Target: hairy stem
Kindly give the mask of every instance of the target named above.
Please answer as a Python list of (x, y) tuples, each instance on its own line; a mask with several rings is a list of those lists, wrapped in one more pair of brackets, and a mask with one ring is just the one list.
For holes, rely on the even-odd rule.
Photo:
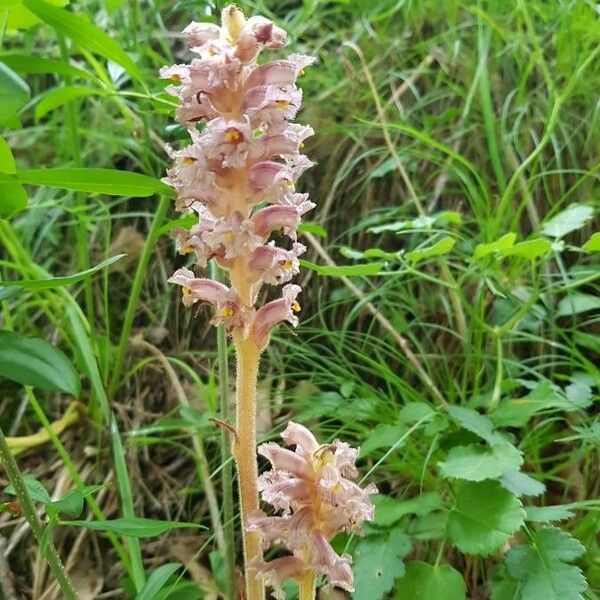
[(77, 595), (70, 581), (59, 556), (48, 534), (41, 523), (18, 466), (12, 455), (1, 428), (0, 429), (0, 461), (4, 468), (9, 479), (13, 486), (23, 514), (35, 537), (42, 555), (47, 562), (53, 575), (61, 589), (65, 600), (77, 600)]
[(310, 572), (305, 573), (302, 578), (299, 582), (299, 600), (314, 600), (316, 596), (316, 589), (315, 585), (316, 581), (315, 575), (313, 571), (308, 571)]
[(258, 509), (257, 469), (256, 448), (256, 391), (260, 351), (252, 339), (244, 339), (242, 333), (233, 335), (237, 359), (236, 401), (236, 438), (234, 442), (233, 452), (237, 467), (239, 485), (240, 505), (242, 526), (246, 588), (246, 600), (264, 600), (264, 588), (262, 579), (249, 571), (248, 566), (252, 559), (260, 558), (262, 553), (261, 540), (258, 533), (247, 531), (245, 526), (251, 513)]

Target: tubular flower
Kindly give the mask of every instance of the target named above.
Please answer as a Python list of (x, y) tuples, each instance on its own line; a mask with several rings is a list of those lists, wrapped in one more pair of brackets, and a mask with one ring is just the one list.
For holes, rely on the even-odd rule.
[[(270, 329), (282, 320), (296, 325), (298, 286), (287, 286), (282, 297), (258, 309), (254, 304), (263, 285), (280, 285), (290, 280), (298, 271), (298, 257), (306, 248), (296, 242), (298, 226), (304, 213), (315, 206), (306, 196), (295, 191), (296, 180), (313, 163), (299, 152), (305, 139), (313, 134), (312, 127), (290, 123), (300, 108), (302, 95), (295, 80), (315, 59), (298, 54), (258, 65), (257, 58), (262, 50), (280, 48), (286, 44), (286, 33), (266, 18), (257, 16), (247, 19), (237, 7), (231, 5), (223, 10), (221, 26), (192, 22), (184, 31), (189, 49), (197, 56), (189, 63), (161, 68), (160, 76), (171, 81), (165, 90), (178, 99), (177, 120), (188, 128), (192, 143), (181, 149), (167, 148), (174, 165), (167, 172), (166, 182), (177, 190), (177, 210), (198, 215), (198, 222), (189, 229), (175, 229), (172, 233), (179, 253), (194, 255), (197, 267), (204, 269), (212, 258), (230, 274), (230, 288), (210, 287), (209, 280), (196, 278), (191, 271), (182, 268), (169, 280), (183, 287), (183, 302), (187, 307), (201, 300), (213, 305), (217, 313), (213, 322), (226, 324), (232, 334), (254, 335), (257, 346), (262, 349), (268, 341)], [(269, 238), (273, 231), (282, 231), (289, 241), (287, 248), (277, 246)], [(196, 126), (199, 120), (205, 124), (200, 132)]]
[(340, 531), (359, 531), (364, 520), (372, 520), (374, 509), (368, 495), (378, 492), (373, 484), (362, 488), (348, 478), (358, 475), (354, 464), (359, 451), (338, 440), (321, 446), (305, 426), (290, 422), (281, 436), (287, 445), (295, 445), (294, 451), (272, 443), (262, 444), (257, 452), (270, 461), (272, 469), (259, 477), (258, 487), (264, 501), (282, 512), (281, 516), (267, 516), (260, 510), (250, 516), (247, 528), (260, 534), (265, 548), (275, 544), (283, 544), (292, 554), (267, 562), (258, 559), (251, 565), (278, 589), (285, 578), (301, 579), (306, 572), (322, 575), (333, 585), (337, 585), (348, 591), (353, 591), (353, 578), (348, 555), (338, 556), (329, 542)]

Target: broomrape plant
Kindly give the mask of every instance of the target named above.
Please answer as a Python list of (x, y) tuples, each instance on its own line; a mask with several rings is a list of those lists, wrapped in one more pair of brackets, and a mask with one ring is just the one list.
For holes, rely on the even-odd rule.
[[(364, 519), (372, 519), (373, 510), (367, 494), (374, 493), (372, 486), (363, 490), (345, 477), (357, 474), (353, 466), (357, 451), (338, 441), (321, 447), (307, 429), (291, 422), (282, 436), (287, 443), (297, 445), (295, 453), (272, 444), (263, 445), (258, 451), (272, 462), (274, 470), (258, 478), (256, 454), (256, 387), (260, 355), (268, 344), (272, 328), (280, 322), (298, 325), (300, 286), (288, 283), (299, 270), (299, 256), (307, 249), (297, 241), (297, 228), (303, 215), (314, 206), (306, 194), (295, 192), (295, 181), (313, 163), (300, 152), (304, 140), (314, 133), (310, 126), (291, 123), (301, 104), (302, 93), (296, 86), (296, 79), (315, 58), (294, 53), (285, 59), (258, 64), (257, 59), (262, 50), (281, 48), (286, 44), (286, 33), (263, 16), (246, 17), (232, 4), (223, 10), (221, 26), (193, 22), (184, 30), (190, 50), (199, 56), (190, 63), (162, 68), (160, 75), (173, 82), (166, 90), (178, 98), (177, 120), (188, 128), (192, 143), (181, 150), (168, 149), (174, 164), (165, 180), (177, 190), (177, 210), (198, 214), (198, 223), (189, 230), (177, 229), (173, 234), (180, 254), (194, 254), (196, 266), (204, 269), (212, 258), (228, 274), (229, 286), (209, 278), (198, 278), (191, 269), (181, 268), (168, 280), (183, 287), (183, 304), (210, 303), (214, 308), (213, 325), (223, 324), (232, 338), (237, 356), (236, 419), (233, 448), (239, 479), (247, 599), (264, 598), (264, 578), (278, 586), (286, 578), (296, 578), (303, 598), (313, 598), (317, 573), (350, 591), (353, 587), (349, 556), (337, 556), (328, 542), (338, 531), (356, 529)], [(263, 544), (269, 545), (276, 541), (283, 543), (293, 554), (265, 563), (262, 559)], [(265, 501), (284, 512), (281, 517), (268, 517), (259, 511), (259, 488)], [(260, 305), (263, 286), (283, 286), (280, 297)], [(279, 229), (290, 240), (289, 248), (280, 247), (269, 237)]]

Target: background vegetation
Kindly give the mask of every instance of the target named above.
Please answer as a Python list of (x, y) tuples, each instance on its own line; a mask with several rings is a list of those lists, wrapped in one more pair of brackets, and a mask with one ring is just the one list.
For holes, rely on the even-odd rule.
[[(445, 0), (317, 1), (239, 2), (243, 10), (272, 17), (289, 31), (293, 49), (319, 56), (302, 81), (306, 102), (301, 118), (317, 130), (306, 151), (317, 164), (301, 183), (318, 204), (306, 229), (309, 249), (303, 273), (303, 320), (297, 332), (281, 327), (263, 363), (259, 423), (264, 439), (275, 436), (290, 417), (309, 424), (325, 440), (338, 436), (362, 448), (360, 466), (365, 479), (377, 483), (376, 518), (364, 536), (335, 540), (355, 558), (356, 598), (536, 600), (594, 598), (600, 593), (598, 418), (600, 331), (598, 203), (600, 163), (600, 15), (592, 0)], [(46, 526), (37, 550), (8, 488), (0, 521), (0, 589), (7, 598), (60, 598), (42, 558), (52, 535), (81, 598), (214, 598), (227, 584), (215, 522), (228, 523), (222, 508), (223, 434), (209, 418), (220, 411), (216, 337), (205, 312), (184, 310), (166, 278), (181, 262), (168, 235), (175, 218), (168, 193), (158, 181), (166, 169), (165, 143), (175, 144), (186, 134), (173, 125), (173, 105), (156, 73), (161, 65), (188, 61), (178, 32), (191, 20), (214, 20), (222, 5), (191, 0), (74, 1), (62, 10), (39, 0), (0, 0), (2, 43), (0, 61), (0, 211), (2, 331), (0, 354), (0, 423)], [(42, 343), (22, 339), (40, 338), (63, 350), (60, 356)]]

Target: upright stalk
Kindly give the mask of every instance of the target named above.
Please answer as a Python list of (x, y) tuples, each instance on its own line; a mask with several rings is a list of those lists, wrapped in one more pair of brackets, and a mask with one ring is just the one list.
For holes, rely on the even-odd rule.
[(257, 481), (258, 476), (256, 450), (256, 393), (260, 351), (252, 339), (245, 339), (240, 333), (233, 335), (237, 359), (236, 388), (236, 436), (233, 447), (233, 452), (237, 467), (239, 488), (243, 540), (244, 562), (246, 577), (246, 600), (262, 600), (264, 596), (264, 587), (262, 579), (248, 569), (249, 562), (262, 556), (261, 539), (259, 533), (246, 531), (246, 526), (250, 514), (259, 508)]
[[(223, 526), (225, 541), (225, 551), (224, 555), (225, 567), (225, 593), (228, 599), (234, 600), (235, 596), (235, 540), (234, 521), (233, 476), (229, 431), (222, 427), (221, 434), (221, 462), (223, 466), (221, 471), (222, 489)], [(229, 377), (227, 347), (227, 335), (224, 326), (219, 326), (217, 334), (218, 370), (219, 376), (220, 417), (225, 422), (229, 422)]]
[(315, 585), (316, 583), (315, 575), (313, 571), (310, 571), (305, 573), (301, 580), (299, 582), (299, 600), (314, 600), (316, 593)]
[(59, 556), (52, 542), (40, 521), (33, 503), (30, 497), (18, 466), (11, 453), (1, 428), (0, 429), (0, 462), (4, 467), (7, 475), (13, 486), (23, 514), (31, 529), (38, 544), (39, 550), (47, 562), (54, 577), (60, 587), (65, 600), (77, 600), (78, 597), (70, 581)]

